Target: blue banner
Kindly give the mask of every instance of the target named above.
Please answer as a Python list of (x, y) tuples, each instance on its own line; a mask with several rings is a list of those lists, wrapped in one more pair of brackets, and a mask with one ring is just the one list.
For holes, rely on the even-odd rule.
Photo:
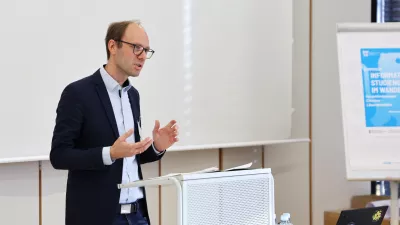
[(399, 96), (400, 90), (400, 48), (366, 48), (360, 50), (361, 56), (364, 97), (365, 117), (366, 127), (395, 127), (400, 126), (400, 100)]

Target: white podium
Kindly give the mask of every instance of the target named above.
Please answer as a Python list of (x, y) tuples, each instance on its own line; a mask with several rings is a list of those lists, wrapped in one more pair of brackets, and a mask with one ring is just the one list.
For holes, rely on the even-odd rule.
[(275, 211), (274, 194), (274, 181), (271, 173), (271, 169), (265, 169), (243, 170), (224, 172), (197, 173), (177, 174), (142, 180), (126, 184), (121, 184), (117, 186), (120, 188), (165, 185), (174, 185), (176, 188), (177, 200), (178, 204), (177, 215), (178, 225), (239, 225), (274, 225), (274, 215)]

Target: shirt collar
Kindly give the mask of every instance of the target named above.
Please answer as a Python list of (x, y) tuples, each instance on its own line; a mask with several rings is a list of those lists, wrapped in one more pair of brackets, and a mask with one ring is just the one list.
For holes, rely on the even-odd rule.
[(105, 69), (105, 65), (103, 65), (100, 69), (100, 73), (103, 80), (108, 91), (112, 92), (120, 89), (123, 88), (126, 92), (127, 91), (132, 87), (128, 79), (124, 82), (122, 87), (121, 86)]

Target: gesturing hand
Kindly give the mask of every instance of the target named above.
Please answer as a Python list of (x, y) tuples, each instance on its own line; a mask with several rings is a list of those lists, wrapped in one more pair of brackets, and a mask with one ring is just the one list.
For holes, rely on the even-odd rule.
[(133, 134), (133, 129), (130, 129), (130, 130), (118, 138), (110, 149), (110, 153), (112, 160), (114, 160), (120, 158), (129, 157), (135, 155), (140, 154), (144, 151), (147, 150), (152, 143), (152, 139), (149, 137), (139, 142), (134, 143), (130, 143), (126, 142), (126, 139)]
[(160, 122), (156, 119), (153, 131), (153, 133), (154, 147), (159, 151), (163, 151), (171, 146), (179, 140), (177, 136), (179, 135), (178, 130), (179, 128), (176, 121), (175, 120), (171, 120), (166, 126), (160, 129)]

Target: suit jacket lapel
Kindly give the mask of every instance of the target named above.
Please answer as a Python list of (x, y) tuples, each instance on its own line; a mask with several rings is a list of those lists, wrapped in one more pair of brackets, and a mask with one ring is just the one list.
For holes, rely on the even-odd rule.
[(137, 123), (136, 118), (138, 118), (138, 115), (136, 115), (135, 99), (135, 98), (133, 94), (133, 91), (131, 90), (128, 91), (128, 95), (130, 103), (130, 104), (134, 119), (134, 122)]
[[(140, 142), (141, 140), (140, 134), (138, 130), (142, 128), (139, 128), (138, 122), (141, 123), (140, 120), (140, 109), (136, 107), (136, 103), (139, 107), (138, 99), (139, 98), (135, 97), (134, 92), (132, 89), (133, 87), (129, 90), (128, 91), (128, 95), (132, 112), (133, 116), (134, 126), (134, 132), (135, 142)], [(141, 168), (139, 161), (140, 163), (141, 154), (138, 154), (136, 155), (138, 164), (139, 174), (140, 179), (142, 179)]]
[[(135, 101), (138, 101), (138, 98), (134, 96), (134, 91), (130, 90), (128, 91), (128, 95), (132, 112), (133, 116), (135, 132), (134, 131), (135, 137), (135, 141), (140, 141), (141, 137), (140, 138), (139, 128), (140, 130), (138, 123), (141, 123), (140, 119), (140, 115), (139, 109), (135, 106), (139, 104)], [(140, 125), (141, 127), (141, 124)]]
[(115, 117), (109, 96), (106, 89), (104, 82), (102, 80), (99, 70), (98, 70), (94, 75), (96, 85), (96, 89), (103, 106), (108, 118), (109, 123), (110, 123), (114, 133), (114, 134), (117, 139), (119, 136), (118, 128), (117, 126)]

